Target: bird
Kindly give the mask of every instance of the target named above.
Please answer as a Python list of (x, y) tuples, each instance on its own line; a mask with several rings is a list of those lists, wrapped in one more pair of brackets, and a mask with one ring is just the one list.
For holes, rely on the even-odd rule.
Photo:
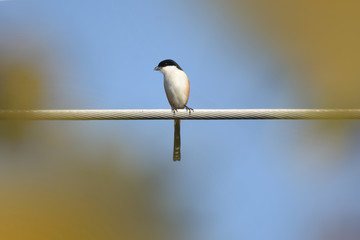
[[(195, 111), (193, 109), (187, 106), (187, 104), (189, 97), (190, 87), (189, 80), (186, 74), (183, 70), (173, 59), (167, 59), (160, 62), (154, 69), (155, 71), (159, 71), (163, 74), (164, 78), (164, 87), (166, 95), (172, 111), (174, 116), (178, 109), (186, 109), (191, 115), (191, 111)], [(181, 161), (181, 153), (180, 148), (181, 144), (180, 133), (180, 119), (174, 119), (174, 142), (173, 157), (173, 161)]]

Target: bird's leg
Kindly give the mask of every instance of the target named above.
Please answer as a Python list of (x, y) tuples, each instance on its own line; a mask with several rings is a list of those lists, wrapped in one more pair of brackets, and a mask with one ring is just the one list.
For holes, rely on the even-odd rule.
[(192, 110), (193, 113), (194, 111), (194, 110), (186, 105), (185, 106), (187, 112), (188, 110), (190, 115)]
[(176, 108), (172, 107), (171, 111), (172, 111), (174, 115), (175, 115), (175, 114), (178, 110)]

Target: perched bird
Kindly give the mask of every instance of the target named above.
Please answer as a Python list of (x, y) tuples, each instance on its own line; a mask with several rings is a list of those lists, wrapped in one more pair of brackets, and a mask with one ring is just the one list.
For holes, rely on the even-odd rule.
[[(189, 80), (187, 76), (181, 67), (174, 61), (170, 59), (168, 59), (160, 62), (157, 67), (154, 68), (155, 71), (161, 71), (164, 76), (164, 86), (167, 98), (172, 110), (174, 114), (179, 109), (186, 109), (190, 114), (193, 109), (188, 107), (187, 104), (189, 97), (189, 93), (190, 89)], [(173, 161), (180, 161), (181, 157), (180, 148), (181, 143), (180, 136), (180, 120), (176, 119), (174, 122), (174, 140)]]

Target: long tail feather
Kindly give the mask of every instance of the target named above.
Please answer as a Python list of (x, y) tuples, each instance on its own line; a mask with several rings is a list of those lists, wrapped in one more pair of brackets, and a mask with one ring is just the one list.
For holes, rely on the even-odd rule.
[(181, 157), (181, 153), (180, 151), (181, 147), (180, 130), (180, 120), (174, 120), (174, 144), (173, 157), (173, 161), (180, 161)]

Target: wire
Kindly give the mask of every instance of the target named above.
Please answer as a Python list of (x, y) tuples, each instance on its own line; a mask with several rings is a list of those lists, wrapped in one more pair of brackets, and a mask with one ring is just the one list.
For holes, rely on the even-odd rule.
[(12, 119), (29, 120), (148, 120), (171, 119), (213, 120), (218, 119), (360, 119), (360, 109), (196, 109), (190, 113), (184, 110), (178, 110), (175, 114), (169, 109), (149, 109), (143, 110), (127, 109), (115, 110), (0, 110), (0, 120)]

